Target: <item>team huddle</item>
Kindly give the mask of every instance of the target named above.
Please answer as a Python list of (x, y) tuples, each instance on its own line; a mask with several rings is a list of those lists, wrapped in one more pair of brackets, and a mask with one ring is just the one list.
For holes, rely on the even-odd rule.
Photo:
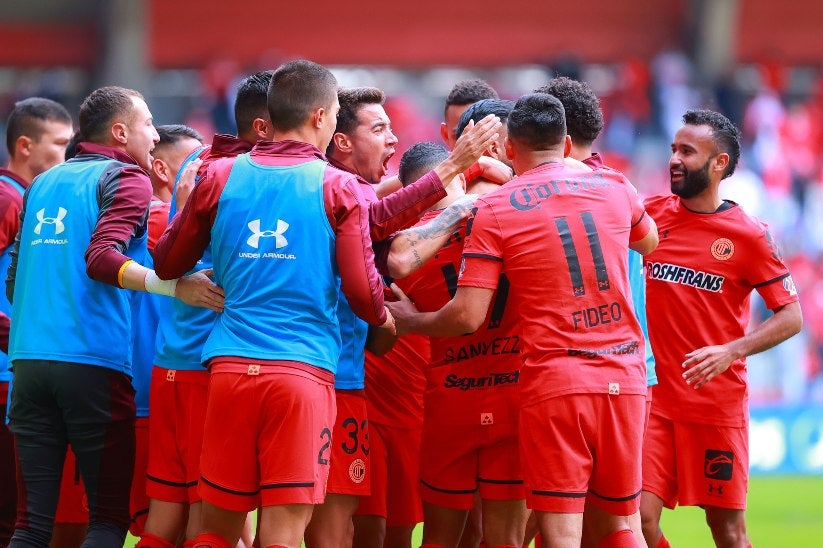
[[(748, 398), (745, 357), (778, 344), (801, 330), (801, 312), (795, 287), (767, 227), (719, 195), (719, 183), (734, 172), (740, 155), (739, 131), (723, 114), (690, 109), (673, 139), (670, 162), (671, 194), (642, 199), (629, 181), (591, 149), (604, 125), (598, 99), (587, 85), (562, 76), (511, 102), (480, 80), (460, 81), (447, 98), (441, 132), (445, 144), (415, 143), (402, 156), (398, 177), (386, 176), (397, 143), (378, 88), (343, 88), (325, 67), (302, 59), (243, 79), (235, 101), (236, 135), (215, 135), (210, 145), (186, 125), (155, 126), (147, 103), (135, 90), (110, 86), (94, 90), (80, 105), (78, 134), (65, 107), (38, 97), (16, 103), (7, 128), (10, 168), (0, 170), (0, 268), (8, 271), (0, 340), (9, 344), (0, 367), (0, 401), (9, 423), (0, 428), (0, 547), (121, 547), (129, 530), (143, 548), (411, 547), (413, 527), (423, 521), (423, 547), (518, 546), (599, 547), (670, 546), (659, 525), (663, 506), (701, 505), (717, 546), (750, 547), (744, 523), (748, 474)], [(748, 330), (751, 290), (757, 290), (774, 315)]]

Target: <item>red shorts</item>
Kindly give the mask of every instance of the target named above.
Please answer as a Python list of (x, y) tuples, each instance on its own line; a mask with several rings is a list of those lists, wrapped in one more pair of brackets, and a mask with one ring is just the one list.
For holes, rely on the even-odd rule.
[(333, 376), (330, 372), (302, 364), (288, 365), (259, 365), (254, 363), (224, 361), (211, 367), (201, 462), (201, 476), (198, 488), (202, 499), (221, 508), (238, 512), (247, 512), (257, 507), (259, 502), (264, 506), (295, 504), (319, 504), (324, 501), (328, 476), (335, 408)]
[(332, 445), (327, 493), (363, 496), (370, 494), (371, 476), (369, 431), (364, 390), (335, 390), (337, 413), (332, 437), (333, 441)]
[(571, 394), (551, 398), (522, 409), (520, 417), (520, 444), (528, 491), (527, 502), (529, 507), (539, 512), (570, 513), (582, 513), (587, 502), (613, 515), (630, 515), (638, 510), (641, 484), (641, 459), (643, 419), (645, 412), (645, 395)]
[(149, 417), (137, 417), (135, 424), (136, 445), (135, 450), (135, 466), (130, 495), (130, 506), (131, 522), (129, 530), (132, 535), (139, 537), (143, 533), (149, 509), (149, 499), (146, 493), (146, 474), (149, 450)]
[(667, 508), (673, 508), (678, 504), (685, 506), (710, 506), (740, 510), (745, 510), (748, 479), (748, 427), (730, 427), (670, 421), (652, 412), (643, 447), (643, 489), (660, 497)]
[(653, 399), (653, 386), (648, 386), (646, 396), (646, 407), (644, 423), (644, 427), (643, 431), (645, 437), (645, 433), (648, 427), (650, 413), (651, 411), (651, 407)]
[(420, 463), (420, 490), (422, 499), (428, 503), (448, 508), (468, 510), (474, 506), (476, 492), (481, 499), (496, 500), (521, 500), (526, 498), (518, 442), (517, 422), (512, 422), (455, 426), (427, 416), (424, 421), (420, 454), (426, 456)]
[(65, 458), (58, 502), (54, 523), (73, 523), (77, 524), (88, 523), (89, 519), (89, 510), (87, 497), (75, 456), (70, 446)]
[(396, 428), (371, 422), (369, 435), (371, 478), (371, 496), (361, 496), (356, 515), (373, 515), (385, 517), (387, 527), (413, 526), (423, 520), (422, 507), (418, 486), (418, 477), (421, 435), (421, 429)]
[(146, 489), (148, 497), (161, 501), (176, 503), (193, 503), (200, 500), (197, 489), (209, 376), (207, 370), (197, 371), (173, 370), (155, 366), (151, 372), (149, 434), (152, 449), (148, 458)]

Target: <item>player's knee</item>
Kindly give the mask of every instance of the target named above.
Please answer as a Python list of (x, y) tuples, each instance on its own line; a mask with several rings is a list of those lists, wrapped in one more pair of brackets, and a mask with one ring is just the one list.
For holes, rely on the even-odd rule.
[(716, 513), (707, 510), (706, 515), (706, 521), (711, 530), (712, 535), (716, 545), (722, 547), (727, 546), (731, 547), (744, 545), (747, 541), (747, 536), (744, 516), (742, 512), (727, 513), (728, 512)]

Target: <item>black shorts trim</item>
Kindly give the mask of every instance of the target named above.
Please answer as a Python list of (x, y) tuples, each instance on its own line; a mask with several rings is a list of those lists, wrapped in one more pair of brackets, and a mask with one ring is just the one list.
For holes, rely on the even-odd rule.
[(785, 273), (785, 274), (767, 281), (756, 284), (751, 287), (755, 288), (755, 289), (766, 286), (771, 284), (782, 280), (790, 276), (790, 273)]
[(589, 492), (599, 498), (607, 501), (614, 502), (624, 502), (631, 501), (641, 495), (641, 490), (631, 495), (623, 497), (609, 497), (602, 495), (590, 490)]
[(205, 484), (217, 490), (231, 494), (235, 495), (246, 496), (251, 496), (258, 495), (260, 491), (259, 489), (250, 492), (234, 490), (222, 487), (208, 480), (204, 477), (200, 475), (200, 480)]
[(566, 498), (585, 498), (588, 494), (585, 492), (558, 492), (552, 491), (532, 490), (532, 495), (545, 496), (559, 497)]
[(521, 485), (525, 482), (523, 480), (511, 479), (513, 480), (499, 479), (491, 479), (478, 477), (476, 481), (483, 483), (503, 485)]
[(189, 482), (175, 482), (158, 478), (148, 474), (146, 475), (147, 480), (164, 485), (175, 487), (188, 488), (196, 486), (199, 482), (196, 480)]
[(261, 490), (266, 489), (293, 488), (297, 488), (314, 487), (316, 483), (312, 482), (291, 482), (289, 483), (285, 483), (267, 484), (260, 487)]
[(441, 492), (441, 493), (457, 495), (460, 494), (473, 494), (477, 492), (477, 488), (467, 489), (458, 490), (450, 489), (445, 489), (436, 487), (431, 485), (424, 481), (425, 480), (419, 479), (420, 483), (424, 486), (434, 491)]
[(479, 253), (464, 253), (462, 257), (473, 258), (478, 258), (491, 260), (499, 262), (503, 262), (503, 258), (487, 254)]

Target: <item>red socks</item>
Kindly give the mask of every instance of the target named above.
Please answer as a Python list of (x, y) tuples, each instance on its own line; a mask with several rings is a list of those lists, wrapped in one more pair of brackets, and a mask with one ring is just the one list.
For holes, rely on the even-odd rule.
[(134, 548), (175, 548), (174, 544), (158, 536), (148, 533), (144, 533)]
[(671, 546), (665, 537), (661, 535), (661, 537), (657, 544), (656, 544), (654, 548), (671, 548)]
[(638, 547), (638, 544), (631, 529), (620, 529), (622, 530), (615, 531), (601, 538), (597, 546), (599, 548), (634, 548)]
[(219, 535), (212, 533), (200, 533), (193, 540), (192, 548), (236, 548), (229, 543), (229, 542)]

